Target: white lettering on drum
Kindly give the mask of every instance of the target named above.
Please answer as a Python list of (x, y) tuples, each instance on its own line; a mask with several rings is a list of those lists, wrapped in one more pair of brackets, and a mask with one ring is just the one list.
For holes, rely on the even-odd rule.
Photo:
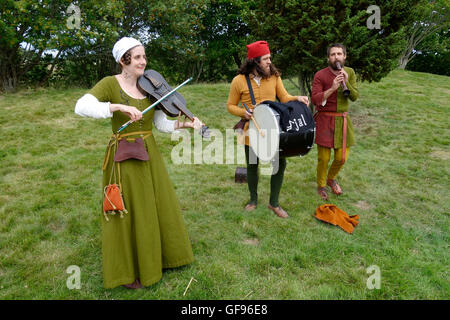
[(307, 126), (306, 122), (302, 114), (301, 117), (301, 118), (290, 120), (289, 121), (289, 125), (287, 126), (286, 131), (293, 131), (293, 126), (295, 123), (295, 131), (299, 131), (301, 127), (306, 126)]

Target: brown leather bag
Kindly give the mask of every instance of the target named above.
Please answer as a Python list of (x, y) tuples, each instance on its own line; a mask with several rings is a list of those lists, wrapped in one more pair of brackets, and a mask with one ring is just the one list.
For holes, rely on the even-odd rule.
[(244, 119), (242, 119), (238, 122), (237, 122), (233, 128), (235, 130), (244, 130), (245, 125), (248, 120)]
[(118, 144), (118, 147), (114, 157), (114, 162), (121, 162), (130, 159), (135, 159), (145, 161), (149, 160), (149, 156), (146, 149), (144, 142), (142, 138), (137, 138), (134, 142), (130, 142), (125, 139), (121, 139)]
[(235, 183), (243, 183), (247, 182), (247, 169), (244, 167), (237, 167), (235, 173)]

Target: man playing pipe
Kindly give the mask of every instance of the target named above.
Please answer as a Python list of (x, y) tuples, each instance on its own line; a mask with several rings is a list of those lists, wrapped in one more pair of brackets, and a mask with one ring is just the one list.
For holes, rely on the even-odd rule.
[[(354, 101), (358, 98), (358, 91), (356, 83), (356, 76), (354, 70), (349, 67), (344, 67), (346, 59), (346, 47), (339, 43), (329, 45), (327, 51), (328, 67), (321, 70), (316, 73), (313, 80), (312, 93), (312, 101), (316, 108), (317, 112), (315, 115), (316, 129), (316, 134), (315, 141), (318, 147), (317, 181), (318, 189), (318, 193), (323, 200), (328, 200), (326, 185), (331, 187), (332, 192), (338, 195), (342, 194), (342, 190), (336, 180), (338, 174), (348, 157), (349, 151), (349, 147), (354, 144), (354, 132), (352, 123), (347, 113), (348, 112), (349, 100)], [(334, 159), (328, 171), (328, 165), (331, 155), (331, 149), (334, 149)]]

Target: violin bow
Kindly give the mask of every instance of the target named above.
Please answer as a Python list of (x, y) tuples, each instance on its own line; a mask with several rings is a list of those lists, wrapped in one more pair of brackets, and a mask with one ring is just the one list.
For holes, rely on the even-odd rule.
[[(143, 115), (147, 112), (153, 108), (165, 99), (174, 93), (180, 88), (189, 82), (194, 78), (192, 77), (191, 77), (185, 81), (169, 92), (163, 96), (143, 111), (142, 112)], [(130, 120), (124, 124), (118, 129), (117, 133), (119, 133), (122, 131), (132, 123), (134, 122)]]

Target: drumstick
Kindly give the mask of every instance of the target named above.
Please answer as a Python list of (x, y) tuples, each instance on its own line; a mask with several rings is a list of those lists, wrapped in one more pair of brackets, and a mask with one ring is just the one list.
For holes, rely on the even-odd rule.
[[(259, 126), (257, 122), (254, 118), (253, 115), (251, 117), (251, 119), (254, 123), (258, 131), (263, 138), (264, 136), (264, 131), (263, 133)], [(251, 112), (245, 103), (243, 103), (244, 106), (248, 113), (252, 114), (253, 113)]]

